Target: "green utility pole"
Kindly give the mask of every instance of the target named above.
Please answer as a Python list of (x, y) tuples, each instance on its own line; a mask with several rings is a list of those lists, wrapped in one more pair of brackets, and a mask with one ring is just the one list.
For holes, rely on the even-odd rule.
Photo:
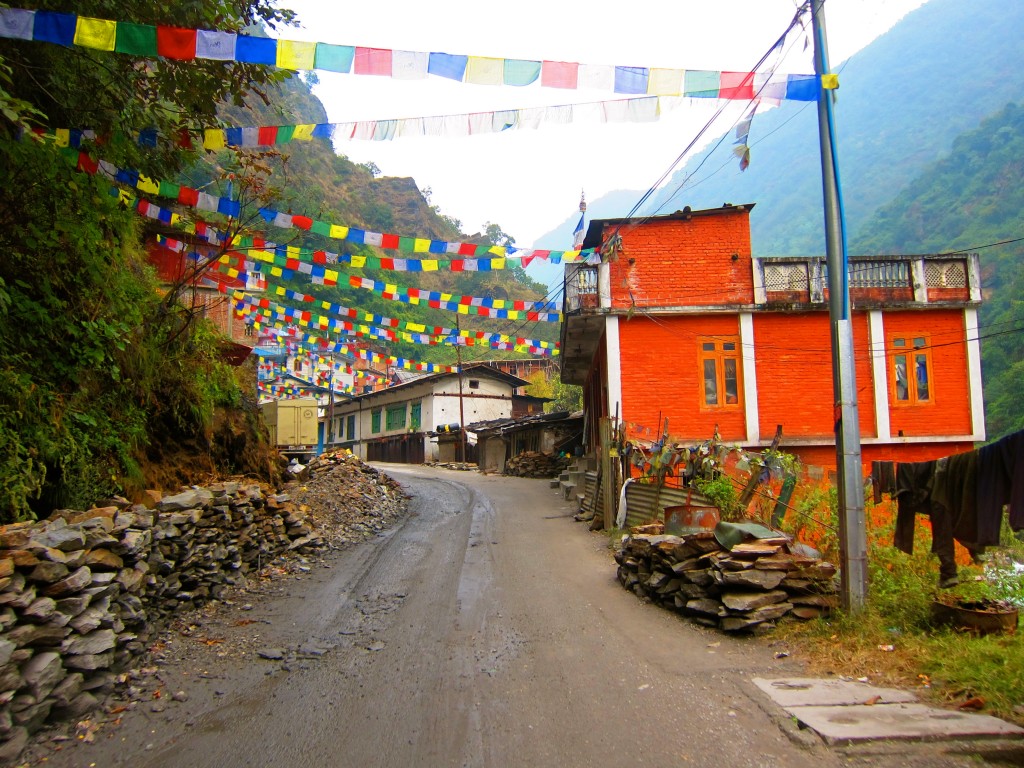
[(819, 77), (818, 115), (824, 203), (835, 410), (835, 429), (840, 527), (839, 533), (841, 556), (841, 588), (844, 609), (855, 613), (865, 609), (867, 594), (867, 549), (863, 478), (848, 277), (848, 267), (840, 187), (836, 155), (833, 86), (823, 88), (822, 77), (830, 75), (823, 8), (824, 0), (812, 0), (812, 22), (815, 72)]

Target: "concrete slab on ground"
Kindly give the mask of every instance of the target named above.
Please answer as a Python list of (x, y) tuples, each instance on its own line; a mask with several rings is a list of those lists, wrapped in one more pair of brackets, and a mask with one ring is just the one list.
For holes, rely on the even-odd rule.
[(753, 681), (781, 707), (806, 706), (854, 705), (865, 704), (872, 700), (875, 704), (886, 703), (915, 702), (918, 698), (911, 692), (897, 689), (876, 687), (866, 683), (836, 679), (796, 678), (775, 679), (771, 680), (757, 678)]
[(812, 729), (828, 743), (838, 745), (884, 740), (955, 740), (986, 738), (1024, 738), (1024, 729), (989, 715), (938, 708), (919, 703), (911, 692), (897, 689), (883, 688), (852, 680), (822, 680), (807, 678), (755, 679), (755, 684), (804, 727)]

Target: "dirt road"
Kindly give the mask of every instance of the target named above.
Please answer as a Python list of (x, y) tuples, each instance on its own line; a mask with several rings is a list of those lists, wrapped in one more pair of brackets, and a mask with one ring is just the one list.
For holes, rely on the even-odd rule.
[(223, 606), (170, 649), (119, 724), (100, 727), (92, 744), (74, 744), (49, 755), (49, 766), (215, 767), (236, 766), (558, 766), (774, 766), (823, 768), (851, 763), (819, 745), (799, 744), (750, 682), (750, 677), (793, 674), (791, 659), (774, 659), (777, 648), (763, 639), (734, 638), (695, 626), (662, 609), (644, 604), (617, 584), (605, 537), (587, 532), (544, 481), (390, 465), (385, 468), (414, 495), (408, 520), (364, 545), (331, 555), (326, 564), (250, 603)]

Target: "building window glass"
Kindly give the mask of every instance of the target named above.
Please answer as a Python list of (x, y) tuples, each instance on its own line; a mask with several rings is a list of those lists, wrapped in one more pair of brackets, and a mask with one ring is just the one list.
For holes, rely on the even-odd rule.
[(910, 336), (906, 337), (893, 337), (891, 341), (893, 385), (894, 401), (899, 404), (927, 404), (932, 402), (930, 347), (928, 336)]
[(347, 417), (347, 440), (354, 440), (355, 438), (356, 417), (354, 414)]
[(411, 405), (410, 412), (410, 427), (414, 430), (419, 430), (421, 426), (421, 401), (417, 401)]
[(371, 432), (376, 434), (381, 432), (381, 419), (382, 409), (376, 409), (371, 412)]
[(388, 407), (386, 415), (386, 427), (387, 431), (406, 428), (406, 403)]
[(702, 379), (703, 404), (707, 407), (730, 407), (739, 405), (740, 389), (739, 344), (738, 337), (717, 337), (713, 338), (702, 338), (700, 342), (699, 361)]

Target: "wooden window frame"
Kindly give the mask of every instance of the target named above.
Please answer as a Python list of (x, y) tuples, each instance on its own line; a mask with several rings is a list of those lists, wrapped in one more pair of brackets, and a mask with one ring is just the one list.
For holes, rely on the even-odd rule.
[[(930, 333), (892, 333), (888, 339), (888, 366), (890, 401), (895, 407), (911, 407), (932, 406), (935, 402), (935, 391), (934, 368), (930, 352), (931, 344)], [(898, 397), (899, 382), (897, 372), (897, 360), (898, 356), (913, 357), (916, 374), (917, 357), (924, 357), (927, 378), (928, 398), (920, 399), (916, 375), (907, 377), (908, 398), (904, 399)], [(904, 341), (904, 346), (897, 346), (897, 341)], [(915, 344), (914, 340), (922, 340), (920, 345)], [(905, 360), (904, 367), (908, 366)]]
[[(744, 404), (741, 345), (740, 336), (726, 336), (702, 336), (697, 338), (698, 350), (698, 395), (701, 410), (740, 410)], [(717, 403), (708, 403), (705, 374), (707, 362), (714, 362), (716, 392), (722, 395)], [(727, 360), (733, 362), (735, 369), (736, 392), (734, 402), (725, 402)], [(707, 350), (705, 346), (713, 343), (715, 349)], [(733, 348), (727, 349), (730, 344)]]
[[(385, 430), (389, 432), (394, 430), (405, 429), (408, 421), (408, 407), (406, 402), (399, 404), (394, 404), (385, 408)], [(400, 424), (398, 417), (399, 413), (401, 417)]]
[(377, 434), (381, 433), (382, 418), (383, 408), (378, 408), (371, 411), (371, 434)]
[(422, 425), (422, 401), (416, 401), (410, 405), (409, 424), (410, 428), (417, 431), (421, 429)]

